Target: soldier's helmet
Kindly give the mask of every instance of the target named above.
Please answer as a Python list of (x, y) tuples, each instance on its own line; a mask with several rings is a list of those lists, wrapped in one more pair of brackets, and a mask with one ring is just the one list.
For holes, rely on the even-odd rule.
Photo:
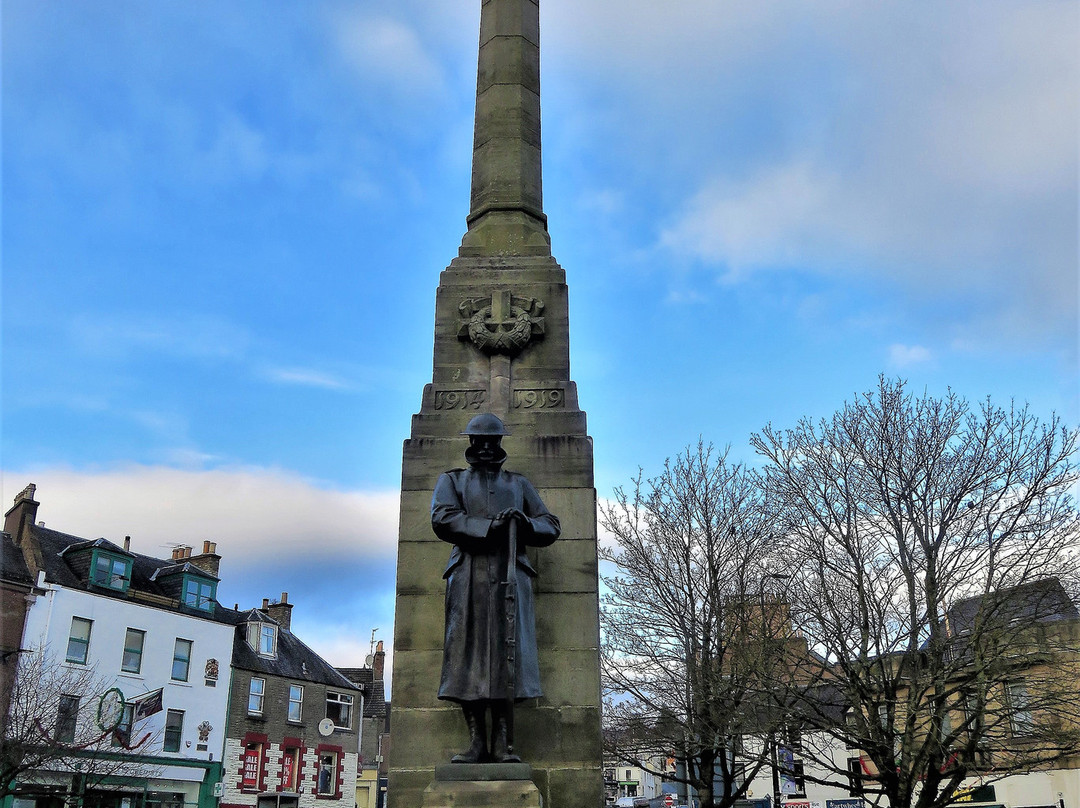
[(482, 413), (472, 418), (468, 423), (465, 430), (460, 434), (470, 436), (505, 436), (510, 434), (501, 420), (496, 415), (489, 413)]

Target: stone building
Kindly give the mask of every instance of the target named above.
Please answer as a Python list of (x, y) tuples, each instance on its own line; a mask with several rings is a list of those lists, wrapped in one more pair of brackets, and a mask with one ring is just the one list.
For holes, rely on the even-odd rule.
[(356, 808), (383, 808), (386, 786), (385, 754), (388, 743), (388, 733), (386, 729), (388, 706), (386, 701), (384, 676), (385, 658), (384, 643), (379, 640), (365, 667), (355, 668), (338, 668), (339, 672), (360, 688), (362, 724), (356, 791)]
[(291, 605), (285, 592), (277, 603), (264, 600), (261, 607), (236, 613), (232, 658), (233, 676), (224, 755), (224, 782), (220, 808), (354, 808), (362, 709), (362, 691), (291, 633)]

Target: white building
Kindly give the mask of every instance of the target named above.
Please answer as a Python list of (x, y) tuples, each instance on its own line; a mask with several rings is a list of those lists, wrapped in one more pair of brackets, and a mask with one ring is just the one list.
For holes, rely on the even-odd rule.
[(106, 780), (88, 785), (80, 779), (79, 757), (51, 765), (23, 777), (14, 808), (55, 808), (63, 803), (94, 808), (213, 808), (220, 786), (234, 631), (216, 601), (218, 555), (209, 541), (200, 556), (190, 557), (190, 548), (181, 548), (167, 561), (141, 555), (103, 539), (91, 541), (35, 525), (37, 506), (32, 485), (20, 494), (4, 523), (37, 579), (27, 612), (21, 648), (46, 655), (62, 671), (93, 673), (95, 692), (62, 694), (54, 726), (42, 728), (57, 738), (96, 724), (109, 739), (99, 756), (122, 761)]

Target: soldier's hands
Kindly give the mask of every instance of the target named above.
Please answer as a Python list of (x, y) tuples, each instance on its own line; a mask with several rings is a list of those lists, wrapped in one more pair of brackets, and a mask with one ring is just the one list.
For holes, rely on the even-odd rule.
[(507, 527), (512, 520), (518, 522), (519, 525), (527, 523), (527, 518), (523, 512), (517, 508), (507, 508), (497, 514), (493, 520), (493, 527), (500, 531)]

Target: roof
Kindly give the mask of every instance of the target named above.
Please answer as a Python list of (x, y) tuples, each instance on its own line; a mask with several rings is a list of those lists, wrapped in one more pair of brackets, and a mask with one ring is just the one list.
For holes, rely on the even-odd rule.
[[(259, 656), (246, 642), (246, 624), (250, 622), (278, 623), (259, 609), (240, 611), (223, 607), (216, 600), (212, 612), (198, 611), (180, 606), (177, 600), (178, 582), (172, 576), (178, 573), (190, 573), (214, 580), (218, 578), (186, 560), (160, 559), (126, 550), (103, 538), (90, 540), (34, 524), (31, 528), (33, 538), (39, 543), (47, 582), (72, 589), (87, 589), (86, 572), (79, 563), (80, 551), (98, 548), (132, 560), (130, 591), (157, 596), (163, 600), (149, 603), (131, 598), (129, 594), (100, 587), (93, 588), (94, 594), (185, 614), (235, 627), (232, 661), (233, 667), (291, 679), (324, 684), (345, 690), (360, 689), (339, 673), (326, 661), (289, 631), (279, 627), (276, 659)], [(12, 576), (21, 575), (26, 582), (32, 582), (21, 553), (4, 533), (2, 561), (5, 579), (10, 567)]]
[(246, 641), (246, 626), (248, 622), (278, 623), (256, 608), (243, 613), (227, 610), (229, 617), (236, 621), (237, 628), (234, 638), (232, 661), (234, 667), (252, 672), (321, 684), (348, 690), (360, 689), (288, 630), (278, 627), (277, 654), (273, 658), (260, 655)]
[[(87, 582), (77, 563), (73, 563), (79, 551), (100, 548), (132, 560), (130, 590), (176, 601), (177, 595), (175, 587), (162, 582), (160, 571), (178, 566), (172, 559), (165, 560), (127, 551), (103, 538), (90, 540), (37, 525), (31, 527), (33, 537), (39, 542), (47, 582), (74, 589), (87, 589)], [(175, 610), (198, 617), (224, 622), (233, 623), (231, 619), (225, 619), (221, 605), (216, 603), (212, 613), (183, 609), (177, 604)], [(93, 591), (97, 595), (132, 601), (127, 593), (96, 587)], [(216, 577), (190, 564), (190, 572), (217, 581)], [(163, 603), (154, 603), (157, 608), (170, 608)]]
[(957, 601), (948, 612), (951, 631), (955, 636), (972, 630), (981, 611), (984, 619), (990, 618), (998, 625), (1021, 623), (1042, 623), (1080, 618), (1080, 612), (1057, 578), (1048, 578)]
[(337, 670), (349, 680), (359, 686), (364, 693), (364, 718), (376, 718), (381, 717), (385, 714), (387, 707), (384, 683), (383, 679), (375, 680), (373, 668), (363, 667), (359, 668), (337, 668)]
[(3, 532), (0, 536), (0, 580), (22, 584), (33, 584), (33, 579), (25, 562), (22, 551), (15, 545), (10, 535)]

